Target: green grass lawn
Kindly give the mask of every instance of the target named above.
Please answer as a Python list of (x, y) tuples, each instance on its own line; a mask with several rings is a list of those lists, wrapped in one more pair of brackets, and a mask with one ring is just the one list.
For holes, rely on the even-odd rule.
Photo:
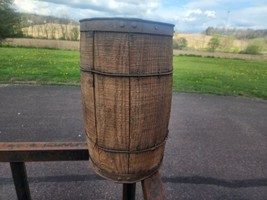
[(260, 98), (267, 99), (267, 61), (251, 61), (235, 59), (211, 58), (180, 56), (179, 57), (175, 56), (173, 60), (174, 72), (173, 87), (174, 91), (183, 92), (195, 92), (216, 94), (223, 95), (258, 97)]
[[(173, 61), (174, 71), (173, 90), (177, 92), (192, 92), (207, 93), (223, 95), (231, 95), (235, 96), (239, 95), (267, 99), (267, 61), (250, 61), (234, 59), (211, 58), (207, 58), (187, 56), (174, 56)], [(45, 84), (79, 84), (79, 51), (74, 51), (46, 49), (28, 48), (20, 48), (0, 47), (0, 83), (22, 83)]]
[(80, 73), (79, 68), (79, 51), (49, 49), (25, 48), (0, 47), (0, 83), (23, 83), (46, 84), (79, 84)]

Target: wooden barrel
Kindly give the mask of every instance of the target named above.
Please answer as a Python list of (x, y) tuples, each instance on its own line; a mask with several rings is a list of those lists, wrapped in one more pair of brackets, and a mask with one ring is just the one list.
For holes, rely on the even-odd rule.
[(91, 166), (99, 175), (117, 182), (130, 183), (139, 181), (153, 174), (161, 165), (164, 153), (165, 142), (168, 136), (168, 126), (170, 115), (172, 92), (172, 45), (173, 25), (169, 24), (136, 19), (114, 18), (96, 18), (81, 20), (80, 55), (81, 83), (81, 91), (85, 129), (90, 157)]

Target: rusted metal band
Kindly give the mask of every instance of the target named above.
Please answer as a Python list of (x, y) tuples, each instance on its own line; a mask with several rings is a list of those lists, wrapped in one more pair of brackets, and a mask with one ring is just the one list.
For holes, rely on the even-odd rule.
[(121, 34), (126, 33), (130, 35), (128, 36), (135, 35), (148, 35), (152, 36), (150, 35), (165, 37), (173, 38), (173, 35), (168, 35), (156, 33), (152, 33), (154, 34), (150, 33), (136, 32), (131, 32), (115, 31), (93, 31), (89, 30), (87, 31), (80, 31), (80, 33), (94, 33), (92, 32), (97, 33), (119, 33)]
[(30, 162), (53, 161), (60, 161), (81, 160), (88, 160), (89, 156), (87, 144), (84, 142), (21, 142), (23, 143), (17, 142), (18, 143), (14, 142), (10, 143), (0, 143), (0, 162)]
[(92, 69), (85, 69), (81, 67), (81, 71), (86, 72), (92, 73), (93, 74), (97, 74), (105, 76), (120, 77), (145, 77), (162, 76), (171, 75), (173, 72), (173, 70), (168, 71), (164, 72), (160, 72), (147, 74), (140, 74), (142, 73), (134, 74), (129, 74), (115, 73), (103, 72), (98, 70)]
[(153, 151), (159, 148), (165, 144), (168, 138), (168, 132), (170, 131), (168, 131), (166, 136), (163, 141), (159, 143), (152, 147), (146, 149), (136, 150), (123, 150), (111, 149), (104, 147), (100, 146), (97, 144), (95, 144), (95, 147), (102, 150), (106, 152), (113, 153), (119, 153), (134, 154), (145, 153), (143, 152)]
[(101, 168), (100, 167), (92, 158), (91, 156), (89, 162), (94, 171), (100, 176), (112, 181), (119, 183), (133, 183), (141, 181), (149, 177), (155, 173), (156, 172), (157, 172), (160, 167), (162, 163), (163, 157), (161, 159), (158, 165), (147, 171), (131, 174), (112, 173), (105, 170)]
[(90, 19), (84, 19), (80, 21), (80, 30), (81, 32), (88, 31), (96, 31), (111, 32), (132, 33), (151, 34), (160, 35), (164, 35), (173, 36), (174, 31), (173, 29), (174, 25), (172, 24), (151, 21), (138, 19), (128, 18), (94, 18)]
[(86, 142), (1, 142), (0, 145), (0, 152), (5, 151), (34, 151), (43, 150), (41, 151), (47, 150), (45, 151), (52, 150), (80, 150), (87, 149), (87, 146)]

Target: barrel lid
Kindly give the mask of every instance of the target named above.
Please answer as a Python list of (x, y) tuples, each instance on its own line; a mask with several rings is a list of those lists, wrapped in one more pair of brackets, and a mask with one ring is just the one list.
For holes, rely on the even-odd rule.
[(172, 24), (141, 19), (135, 18), (121, 18), (117, 17), (115, 18), (88, 18), (80, 20), (80, 28), (81, 32), (92, 31), (122, 32), (137, 33), (145, 33), (149, 34), (166, 35), (172, 36), (174, 31), (173, 30), (174, 25)]

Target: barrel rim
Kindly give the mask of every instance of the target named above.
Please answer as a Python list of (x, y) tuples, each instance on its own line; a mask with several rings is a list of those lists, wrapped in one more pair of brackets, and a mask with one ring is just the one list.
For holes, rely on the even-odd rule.
[(78, 21), (81, 22), (91, 21), (100, 20), (121, 20), (130, 21), (139, 22), (152, 23), (156, 24), (165, 25), (173, 27), (176, 25), (172, 24), (163, 22), (161, 22), (150, 20), (146, 20), (138, 18), (131, 18), (115, 17), (100, 17), (98, 18), (85, 18)]

